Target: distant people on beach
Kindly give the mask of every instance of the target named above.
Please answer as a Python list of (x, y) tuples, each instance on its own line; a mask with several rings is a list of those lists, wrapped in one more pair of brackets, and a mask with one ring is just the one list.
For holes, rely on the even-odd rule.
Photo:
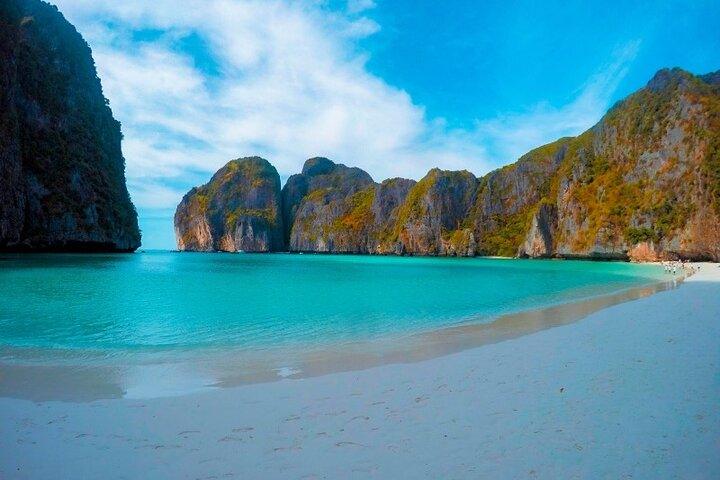
[(676, 277), (679, 271), (685, 276), (691, 275), (695, 273), (699, 270), (699, 265), (697, 268), (693, 265), (687, 260), (676, 260), (672, 261), (662, 261), (661, 264), (666, 274), (671, 274)]

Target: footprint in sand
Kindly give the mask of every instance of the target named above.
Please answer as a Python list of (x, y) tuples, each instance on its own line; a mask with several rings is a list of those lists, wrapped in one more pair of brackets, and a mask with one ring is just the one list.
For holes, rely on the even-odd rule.
[(367, 446), (365, 445), (354, 442), (348, 441), (345, 441), (341, 442), (337, 442), (334, 446), (339, 447), (351, 446), (367, 448)]
[(355, 420), (363, 420), (367, 421), (371, 419), (370, 418), (369, 416), (365, 416), (359, 415), (361, 416), (356, 416), (347, 421), (346, 424), (347, 424), (354, 421)]
[(290, 447), (276, 447), (272, 450), (275, 452), (290, 451), (295, 451), (302, 450), (302, 447), (300, 446), (292, 446)]
[(340, 411), (336, 411), (325, 413), (322, 415), (329, 416), (337, 416), (346, 414), (347, 412), (346, 410), (342, 410)]
[(239, 432), (246, 432), (253, 431), (254, 429), (254, 427), (237, 427), (232, 429), (232, 432), (238, 433)]

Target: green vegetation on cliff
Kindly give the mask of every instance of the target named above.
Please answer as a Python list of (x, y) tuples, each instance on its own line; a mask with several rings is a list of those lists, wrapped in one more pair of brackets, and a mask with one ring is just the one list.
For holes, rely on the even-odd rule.
[(435, 184), (437, 180), (440, 170), (436, 168), (431, 171), (411, 188), (405, 200), (398, 209), (397, 218), (393, 232), (391, 237), (383, 239), (385, 241), (393, 241), (397, 239), (406, 225), (413, 219), (418, 219), (423, 217), (427, 212), (427, 205), (423, 200), (428, 193)]
[(510, 215), (494, 214), (490, 217), (494, 227), (482, 235), (478, 244), (478, 253), (485, 255), (511, 257), (516, 255), (520, 244), (522, 243), (529, 228), (531, 217), (529, 209), (524, 209), (524, 211)]
[(562, 138), (556, 141), (537, 148), (524, 155), (516, 162), (489, 173), (479, 180), (478, 193), (476, 203), (471, 214), (477, 238), (477, 250), (480, 255), (515, 256), (529, 229), (533, 217), (542, 203), (551, 203), (551, 199), (557, 195), (557, 170), (573, 138)]
[(357, 235), (373, 223), (373, 214), (372, 209), (373, 201), (375, 197), (376, 189), (373, 185), (351, 195), (347, 200), (344, 214), (333, 221), (332, 228), (337, 232), (345, 232), (351, 235)]

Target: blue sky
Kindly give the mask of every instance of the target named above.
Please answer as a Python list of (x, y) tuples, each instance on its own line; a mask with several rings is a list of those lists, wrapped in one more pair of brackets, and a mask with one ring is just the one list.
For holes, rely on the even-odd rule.
[(122, 122), (129, 189), (140, 214), (144, 248), (173, 248), (172, 212), (185, 191), (205, 182), (215, 170), (232, 158), (260, 154), (275, 164), (283, 178), (298, 171), (306, 158), (319, 155), (366, 169), (377, 180), (395, 176), (419, 178), (431, 167), (467, 169), (478, 175), (512, 161), (532, 147), (588, 129), (617, 100), (643, 86), (658, 68), (677, 65), (698, 74), (720, 69), (720, 5), (716, 2), (558, 2), (326, 0), (153, 0), (57, 0), (58, 7), (86, 38), (93, 51), (105, 92), (117, 118)]

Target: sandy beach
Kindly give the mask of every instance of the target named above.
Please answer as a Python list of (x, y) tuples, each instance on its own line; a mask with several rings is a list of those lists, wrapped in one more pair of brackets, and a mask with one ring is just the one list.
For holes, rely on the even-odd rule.
[(361, 370), (224, 388), (170, 397), (131, 399), (126, 397), (85, 401), (34, 401), (7, 394), (0, 398), (0, 478), (60, 479), (65, 478), (631, 478), (720, 478), (720, 267), (708, 263), (678, 288), (604, 308), (576, 322), (418, 362), (381, 365)]

